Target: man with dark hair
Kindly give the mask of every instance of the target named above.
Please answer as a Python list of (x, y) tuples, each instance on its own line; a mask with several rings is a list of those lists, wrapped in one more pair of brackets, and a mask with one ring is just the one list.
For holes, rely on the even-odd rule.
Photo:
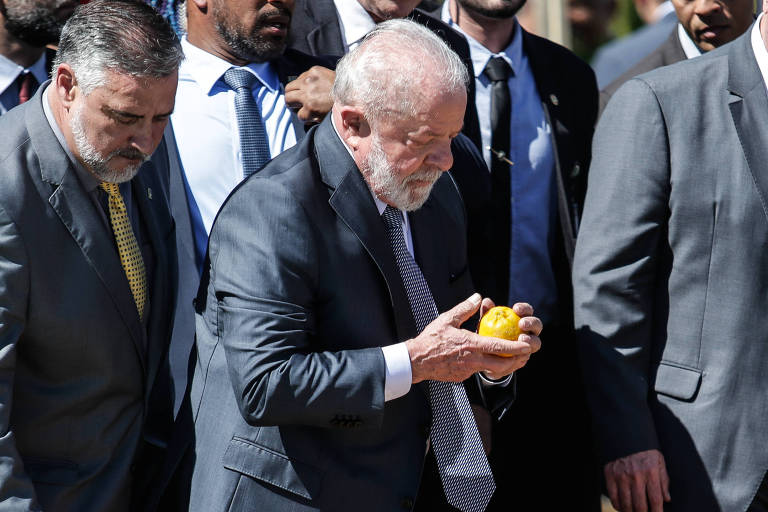
[(47, 79), (54, 52), (45, 50), (46, 45), (57, 43), (63, 25), (78, 4), (78, 0), (0, 0), (0, 116), (18, 104), (28, 101), (36, 91), (39, 84)]
[(165, 187), (152, 164), (145, 162), (158, 145), (173, 107), (181, 48), (171, 28), (150, 6), (128, 0), (97, 0), (78, 8), (63, 29), (52, 81), (45, 83), (31, 100), (0, 118), (0, 283), (0, 508), (15, 510), (136, 510), (162, 461), (173, 421), (169, 376), (164, 363), (170, 334), (175, 270), (173, 231)]
[[(532, 304), (544, 323), (543, 340), (545, 350), (517, 375), (517, 401), (494, 425), (494, 444), (490, 457), (493, 468), (506, 480), (518, 483), (501, 490), (492, 504), (495, 510), (506, 510), (511, 500), (523, 510), (537, 509), (540, 497), (548, 494), (553, 481), (560, 491), (547, 497), (547, 504), (554, 509), (596, 510), (599, 506), (599, 471), (591, 448), (589, 419), (573, 333), (570, 268), (586, 183), (592, 135), (597, 112), (597, 90), (592, 69), (567, 49), (525, 31), (515, 17), (525, 0), (447, 0), (439, 14), (443, 20), (467, 36), (474, 68), (475, 96), (486, 166), (481, 173), (467, 177), (460, 168), (456, 174), (464, 198), (477, 197), (482, 183), (488, 192), (474, 201), (486, 203), (479, 229), (491, 255), (489, 259), (481, 248), (469, 246), (470, 269), (477, 288), (498, 303), (512, 303), (523, 299)], [(536, 432), (548, 441), (520, 446), (508, 441), (527, 432)], [(510, 464), (512, 457), (521, 463)]]

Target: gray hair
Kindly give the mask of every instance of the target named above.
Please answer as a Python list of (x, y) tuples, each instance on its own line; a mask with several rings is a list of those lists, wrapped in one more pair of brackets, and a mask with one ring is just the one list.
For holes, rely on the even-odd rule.
[(66, 63), (72, 67), (78, 84), (86, 96), (95, 88), (104, 85), (107, 70), (136, 77), (157, 79), (167, 77), (178, 70), (183, 54), (179, 40), (166, 20), (149, 5), (133, 0), (95, 0), (77, 8), (62, 30), (58, 51), (54, 62), (53, 77), (61, 64)]
[(417, 114), (424, 87), (429, 87), (432, 91), (451, 93), (466, 89), (469, 78), (466, 67), (459, 57), (433, 32), (410, 20), (399, 19), (382, 22), (364, 38), (360, 45), (341, 59), (336, 67), (336, 77), (331, 92), (335, 103), (360, 106), (369, 122), (376, 122), (385, 117), (411, 116)]

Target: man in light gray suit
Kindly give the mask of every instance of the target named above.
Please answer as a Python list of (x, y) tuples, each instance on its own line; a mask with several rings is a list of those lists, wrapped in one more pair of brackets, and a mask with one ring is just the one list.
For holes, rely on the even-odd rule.
[(766, 437), (768, 433), (768, 314), (768, 252), (764, 248), (768, 235), (768, 107), (767, 82), (768, 2), (763, 2), (763, 14), (745, 35), (705, 56), (659, 69), (631, 80), (619, 89), (603, 114), (596, 133), (585, 209), (574, 261), (575, 316), (594, 415), (609, 496), (618, 510), (763, 511), (768, 505)]
[[(435, 34), (409, 20), (393, 20), (380, 24), (357, 49), (340, 61), (333, 92), (335, 101), (331, 114), (294, 147), (281, 154), (237, 188), (223, 206), (211, 230), (207, 266), (197, 303), (197, 346), (199, 355), (191, 392), (192, 409), (196, 411), (194, 463), (189, 510), (355, 510), (388, 511), (413, 508), (428, 445), (445, 447), (447, 442), (474, 448), (475, 462), (450, 473), (444, 464), (443, 481), (463, 488), (455, 497), (462, 500), (487, 480), (487, 464), (462, 386), (445, 384), (469, 379), (467, 390), (480, 393), (473, 374), (486, 369), (484, 379), (506, 379), (538, 349), (541, 324), (527, 304), (516, 305), (524, 333), (517, 342), (484, 337), (458, 327), (480, 309), (481, 297), (472, 291), (466, 260), (465, 216), (458, 192), (447, 171), (452, 165), (451, 140), (460, 133), (466, 105), (466, 67)], [(447, 428), (443, 412), (455, 417), (459, 403), (466, 404), (463, 427)], [(434, 388), (455, 390), (454, 399), (436, 403)], [(478, 500), (462, 510), (483, 510), (484, 504)]]
[(140, 510), (142, 500), (162, 461), (173, 419), (169, 377), (165, 363), (173, 307), (175, 262), (173, 227), (164, 186), (151, 163), (142, 164), (156, 148), (173, 107), (181, 49), (169, 25), (150, 6), (130, 1), (98, 0), (80, 7), (64, 27), (53, 76), (29, 101), (0, 118), (0, 382), (0, 510), (105, 511)]

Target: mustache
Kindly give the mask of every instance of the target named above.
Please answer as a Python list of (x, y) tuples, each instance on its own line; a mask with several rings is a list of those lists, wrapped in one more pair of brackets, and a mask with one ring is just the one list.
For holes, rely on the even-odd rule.
[(143, 163), (149, 159), (151, 155), (145, 153), (135, 148), (122, 148), (109, 153), (107, 160), (110, 160), (116, 157), (120, 157), (132, 160), (139, 160)]
[(292, 15), (292, 11), (283, 5), (273, 5), (273, 10), (264, 13), (259, 15), (257, 19), (257, 23), (262, 24), (268, 24), (272, 22), (276, 18), (287, 17), (290, 22)]

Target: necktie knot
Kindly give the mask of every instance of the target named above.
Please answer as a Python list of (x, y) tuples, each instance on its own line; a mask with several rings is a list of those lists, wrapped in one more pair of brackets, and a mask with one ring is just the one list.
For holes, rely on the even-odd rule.
[(501, 57), (492, 57), (486, 65), (484, 72), (492, 82), (506, 81), (513, 75), (513, 71), (511, 67), (505, 59)]
[(402, 221), (403, 219), (401, 211), (393, 207), (388, 205), (382, 214), (382, 219), (383, 219), (388, 230), (389, 231), (396, 229), (402, 230)]
[(253, 73), (241, 68), (230, 68), (224, 73), (223, 78), (224, 82), (231, 88), (236, 91), (245, 88), (249, 90), (253, 87), (254, 83), (257, 81), (257, 77)]
[(119, 185), (115, 183), (101, 182), (99, 186), (111, 197), (115, 197), (120, 195), (119, 189)]

